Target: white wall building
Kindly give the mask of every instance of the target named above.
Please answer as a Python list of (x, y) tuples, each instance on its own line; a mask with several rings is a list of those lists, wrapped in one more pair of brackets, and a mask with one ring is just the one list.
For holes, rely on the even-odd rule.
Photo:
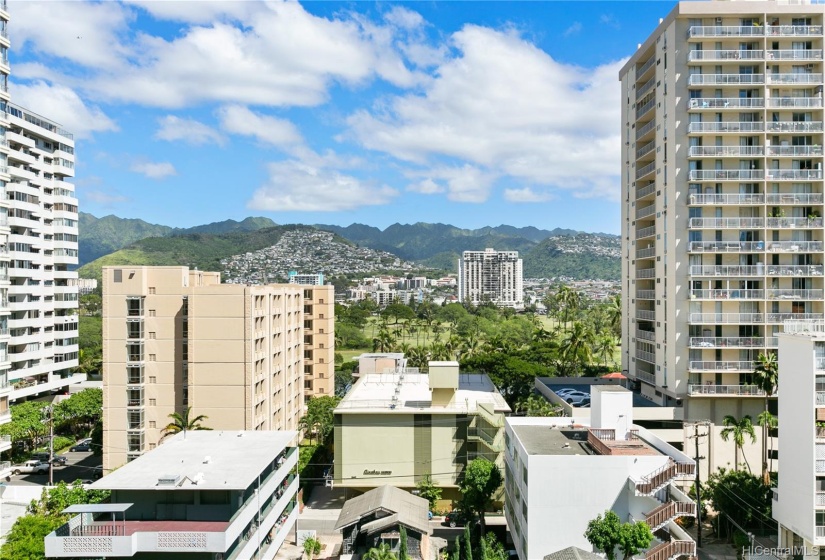
[(296, 271), (289, 271), (288, 276), (288, 283), (292, 284), (313, 285), (324, 285), (324, 273), (310, 274), (300, 274)]
[[(622, 121), (622, 282), (624, 314), (622, 366), (650, 399), (663, 404), (684, 404), (686, 420), (710, 419), (714, 424), (711, 446), (730, 450), (725, 458), (720, 453), (711, 468), (733, 464), (733, 448), (718, 437), (724, 415), (757, 417), (764, 397), (751, 381), (757, 355), (777, 349), (777, 335), (785, 319), (823, 319), (823, 142), (823, 12), (819, 4), (765, 0), (681, 2), (663, 19), (620, 71)], [(750, 465), (761, 465), (760, 444), (744, 446)]]
[(297, 497), (299, 480), (296, 472), (298, 450), (290, 445), (298, 433), (286, 431), (192, 431), (176, 435), (154, 450), (125, 465), (91, 485), (90, 489), (111, 491), (111, 503), (73, 506), (63, 512), (73, 515), (68, 522), (45, 538), (46, 557), (53, 558), (99, 557), (173, 558), (200, 553), (209, 558), (271, 560), (293, 530), (298, 516)]
[(695, 461), (643, 428), (633, 425), (632, 393), (618, 386), (592, 386), (591, 419), (565, 418), (507, 417), (505, 428), (505, 514), (520, 560), (541, 560), (546, 555), (569, 546), (593, 550), (584, 536), (588, 521), (610, 509), (623, 520), (645, 520), (657, 536), (645, 557), (663, 560), (696, 556), (695, 542), (674, 522), (678, 516), (695, 516), (695, 504), (674, 484), (678, 479), (695, 477)]
[(458, 297), (460, 302), (468, 300), (475, 305), (488, 301), (500, 306), (518, 308), (523, 306), (523, 282), (522, 261), (519, 257), (517, 251), (496, 251), (490, 247), (482, 251), (464, 251), (458, 262)]
[(774, 496), (772, 514), (779, 524), (779, 548), (805, 547), (809, 550), (825, 546), (825, 429), (819, 426), (825, 419), (825, 322), (788, 321), (783, 332), (778, 335), (780, 352), (779, 357), (779, 428), (783, 444), (779, 459), (781, 474)]

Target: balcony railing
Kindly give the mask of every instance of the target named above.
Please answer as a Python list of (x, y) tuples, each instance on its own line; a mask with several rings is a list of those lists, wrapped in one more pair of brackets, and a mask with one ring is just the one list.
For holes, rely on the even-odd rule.
[(638, 219), (646, 217), (651, 215), (656, 212), (656, 207), (655, 203), (654, 203), (641, 208), (637, 208), (636, 213), (636, 218)]
[(822, 60), (823, 56), (823, 51), (820, 49), (785, 49), (781, 50), (768, 50), (766, 55), (768, 60), (796, 60), (801, 61)]
[(640, 228), (636, 230), (636, 235), (637, 239), (641, 239), (655, 235), (656, 230), (655, 226), (649, 226), (644, 228)]
[(710, 49), (703, 49), (701, 50), (693, 50), (689, 51), (688, 58), (688, 62), (699, 61), (715, 61), (738, 60), (762, 60), (764, 57), (764, 50), (747, 50), (725, 49), (718, 50)]
[(765, 148), (762, 146), (690, 146), (688, 154), (691, 157), (731, 157), (754, 156), (763, 156)]
[(767, 180), (792, 180), (796, 181), (801, 180), (822, 180), (823, 174), (821, 169), (769, 169), (767, 172)]
[(637, 69), (636, 74), (636, 80), (641, 76), (649, 69), (655, 64), (657, 57), (654, 55), (649, 59), (641, 66)]
[(655, 353), (645, 351), (638, 349), (635, 352), (635, 357), (643, 361), (653, 364), (655, 364)]
[(656, 166), (655, 161), (649, 164), (637, 169), (636, 172), (636, 178), (637, 180), (650, 173), (654, 171)]
[(637, 259), (653, 257), (656, 253), (656, 249), (655, 246), (645, 248), (636, 250), (636, 257)]
[[(817, 391), (816, 394), (816, 404), (817, 406), (821, 406), (825, 405), (825, 391)], [(817, 366), (817, 369), (821, 370), (825, 369), (825, 364), (821, 365), (823, 366)]]
[(656, 78), (655, 76), (649, 80), (644, 84), (638, 88), (637, 87), (636, 94), (636, 98), (637, 100), (641, 98), (649, 91), (653, 88), (656, 82)]
[(655, 140), (647, 143), (637, 150), (636, 154), (636, 158), (638, 159), (651, 152), (655, 149), (656, 145)]
[(652, 300), (655, 299), (655, 290), (650, 290), (636, 289), (636, 299)]
[(637, 369), (635, 373), (635, 378), (651, 385), (656, 385), (655, 374), (647, 372), (641, 371)]
[(765, 291), (760, 289), (698, 289), (690, 291), (690, 295), (691, 299), (728, 299), (737, 300), (764, 299), (764, 295)]
[(754, 362), (750, 361), (690, 361), (688, 366), (690, 371), (699, 372), (735, 371), (753, 371), (754, 367)]
[(767, 276), (823, 276), (823, 265), (768, 265), (765, 267)]
[(689, 342), (690, 348), (723, 348), (727, 347), (734, 348), (759, 348), (764, 347), (765, 339), (761, 337), (690, 337)]
[(636, 310), (636, 318), (644, 320), (651, 320), (649, 321), (655, 320), (655, 311), (651, 310)]
[(821, 97), (776, 97), (767, 99), (767, 108), (819, 108), (823, 106), (823, 102)]
[(768, 299), (810, 300), (819, 300), (825, 298), (825, 291), (821, 289), (766, 289)]
[(820, 72), (816, 74), (812, 73), (769, 73), (767, 76), (767, 84), (821, 84), (823, 80), (823, 76)]
[(823, 27), (820, 25), (771, 25), (766, 27), (765, 35), (772, 36), (821, 36), (823, 33)]
[(655, 341), (655, 331), (648, 331), (640, 329), (636, 329), (636, 337), (644, 340)]
[(729, 218), (689, 218), (689, 228), (712, 229), (741, 229), (746, 228), (748, 229), (764, 227), (764, 218), (746, 218), (733, 217)]
[(825, 473), (825, 460), (816, 460), (815, 463), (815, 471), (818, 475), (819, 474)]
[(729, 241), (697, 241), (688, 243), (688, 252), (730, 253), (755, 252), (763, 251), (765, 247), (764, 242), (759, 241), (751, 242)]
[[(823, 128), (822, 121), (770, 121), (766, 123), (766, 132), (822, 132)], [(761, 125), (763, 123), (757, 123)]]
[(636, 118), (638, 119), (654, 108), (656, 104), (656, 100), (655, 97), (640, 106), (636, 108)]
[(765, 393), (762, 389), (754, 385), (735, 385), (695, 384), (688, 384), (688, 393), (691, 395), (722, 395), (745, 396), (760, 396), (764, 397)]
[(691, 26), (688, 31), (688, 38), (713, 37), (742, 37), (763, 36), (765, 28), (761, 26)]
[(692, 98), (688, 100), (688, 105), (689, 109), (728, 109), (751, 108), (763, 108), (765, 104), (765, 99), (760, 97), (752, 98), (736, 98)]
[(636, 138), (637, 140), (642, 137), (649, 132), (655, 129), (657, 122), (653, 120), (636, 129)]
[(794, 313), (770, 313), (766, 315), (767, 322), (773, 324), (781, 324), (786, 321), (801, 320), (822, 320), (825, 316), (821, 313)]
[(724, 121), (722, 122), (693, 122), (688, 124), (688, 133), (713, 133), (732, 132), (739, 133), (764, 132), (764, 122), (752, 122)]
[(817, 492), (816, 495), (815, 506), (818, 507), (825, 507), (825, 492)]
[(770, 217), (765, 219), (765, 226), (769, 228), (781, 229), (784, 228), (821, 228), (823, 225), (823, 218), (813, 218), (793, 217), (789, 218), (785, 217), (777, 218)]
[(825, 537), (825, 526), (816, 526), (816, 537), (819, 538)]
[(637, 200), (646, 196), (656, 191), (656, 186), (655, 182), (641, 188), (637, 187), (636, 196)]
[(745, 276), (763, 276), (765, 273), (765, 267), (762, 265), (691, 265), (689, 268), (689, 274), (692, 276), (734, 276), (738, 277)]
[(694, 74), (689, 76), (688, 81), (688, 86), (705, 86), (735, 84), (763, 84), (765, 81), (765, 74)]
[(770, 193), (765, 195), (765, 200), (767, 204), (776, 204), (780, 205), (787, 204), (823, 204), (823, 193)]
[(645, 269), (641, 269), (637, 270), (636, 275), (637, 278), (655, 278), (655, 268), (647, 268)]
[(705, 181), (734, 180), (738, 181), (747, 180), (760, 180), (764, 179), (765, 173), (763, 169), (751, 170), (732, 169), (728, 170), (722, 169), (720, 170), (693, 170), (689, 171), (688, 180), (693, 181)]
[(764, 320), (764, 315), (760, 313), (689, 313), (689, 322), (693, 324), (717, 324), (762, 323)]

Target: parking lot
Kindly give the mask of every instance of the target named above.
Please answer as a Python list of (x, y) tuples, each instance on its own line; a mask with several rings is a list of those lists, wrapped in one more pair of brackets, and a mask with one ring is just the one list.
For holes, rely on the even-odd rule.
[[(67, 462), (66, 466), (55, 466), (53, 470), (53, 477), (55, 483), (62, 481), (71, 483), (79, 479), (83, 480), (90, 479), (94, 479), (95, 471), (95, 467), (100, 467), (102, 464), (102, 457), (96, 456), (91, 452), (67, 452), (61, 455), (67, 457)], [(47, 485), (49, 479), (48, 474), (43, 475), (29, 474), (11, 475), (11, 480), (5, 483), (9, 485)]]

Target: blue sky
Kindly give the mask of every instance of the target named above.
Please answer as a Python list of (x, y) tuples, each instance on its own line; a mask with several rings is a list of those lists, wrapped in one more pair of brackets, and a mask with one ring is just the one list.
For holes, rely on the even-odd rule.
[(10, 0), (12, 100), (58, 122), (76, 134), (77, 189), (81, 210), (100, 216), (110, 214), (180, 227), (254, 215), (267, 216), (279, 223), (363, 223), (383, 228), (393, 223), (442, 222), (468, 228), (499, 224), (619, 232), (620, 111), (617, 71), (672, 7), (671, 2), (260, 2), (148, 1), (106, 2)]

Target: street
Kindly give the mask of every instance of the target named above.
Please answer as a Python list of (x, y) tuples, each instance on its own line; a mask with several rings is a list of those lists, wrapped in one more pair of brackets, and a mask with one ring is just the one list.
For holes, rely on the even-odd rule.
[[(102, 463), (102, 458), (98, 456), (94, 456), (92, 452), (68, 452), (61, 455), (67, 457), (67, 466), (54, 466), (53, 477), (55, 483), (62, 481), (70, 483), (78, 479), (84, 480), (88, 479), (93, 481), (95, 474), (95, 467), (99, 467)], [(43, 475), (29, 474), (11, 475), (11, 480), (5, 484), (12, 486), (37, 485), (43, 486), (48, 484), (48, 474)]]

